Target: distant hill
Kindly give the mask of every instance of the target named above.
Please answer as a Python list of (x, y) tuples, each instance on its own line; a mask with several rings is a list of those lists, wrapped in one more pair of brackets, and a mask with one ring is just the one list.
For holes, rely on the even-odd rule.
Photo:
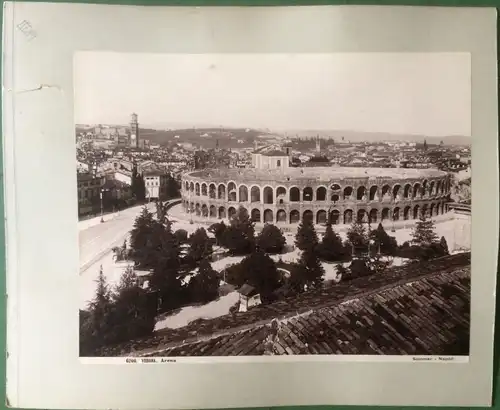
[(191, 143), (196, 146), (200, 146), (204, 148), (214, 148), (218, 142), (220, 148), (237, 148), (252, 147), (255, 140), (275, 138), (273, 135), (254, 129), (236, 128), (188, 128), (182, 129), (160, 130), (140, 128), (140, 136), (150, 140), (153, 144), (166, 145), (177, 142)]
[[(374, 132), (362, 132), (345, 130), (309, 130), (299, 129), (277, 130), (246, 128), (216, 127), (185, 127), (162, 129), (151, 126), (140, 129), (140, 135), (155, 144), (164, 145), (175, 142), (187, 142), (205, 148), (214, 148), (218, 139), (220, 148), (240, 148), (252, 146), (255, 139), (261, 141), (300, 137), (314, 137), (318, 135), (322, 138), (331, 138), (339, 141), (364, 142), (389, 141), (422, 142), (426, 140), (428, 144), (439, 144), (441, 140), (445, 145), (471, 145), (471, 137), (455, 135), (441, 137), (418, 135), (409, 135)], [(80, 132), (92, 129), (95, 125), (76, 124), (76, 131)], [(101, 126), (116, 127), (122, 127), (123, 125), (100, 124)]]
[(438, 144), (442, 140), (445, 145), (471, 145), (471, 137), (451, 135), (442, 137), (418, 135), (412, 135), (396, 134), (376, 132), (364, 132), (336, 130), (285, 130), (280, 132), (285, 134), (290, 137), (312, 137), (318, 135), (323, 138), (332, 138), (339, 141), (341, 141), (343, 137), (345, 141), (358, 142), (367, 141), (371, 142), (380, 141), (393, 141), (416, 142), (422, 142), (425, 140), (430, 144)]

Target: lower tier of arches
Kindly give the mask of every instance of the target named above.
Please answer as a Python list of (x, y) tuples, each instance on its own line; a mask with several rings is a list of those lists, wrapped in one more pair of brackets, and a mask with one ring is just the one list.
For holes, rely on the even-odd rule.
[[(347, 209), (341, 210), (335, 209), (331, 210), (321, 209), (317, 210), (305, 209), (299, 210), (297, 209), (263, 208), (244, 207), (248, 213), (253, 222), (260, 223), (274, 223), (293, 224), (298, 223), (303, 219), (309, 219), (318, 224), (325, 224), (330, 218), (331, 224), (349, 224), (354, 221), (376, 223), (386, 221), (413, 220), (418, 219), (422, 216), (431, 217), (443, 214), (448, 211), (448, 206), (443, 202), (438, 203), (409, 205), (402, 207), (385, 207), (381, 209), (376, 208), (366, 209)], [(193, 202), (183, 201), (182, 205), (186, 213), (217, 220), (224, 219), (230, 219), (237, 211), (238, 207), (232, 206), (219, 206)]]

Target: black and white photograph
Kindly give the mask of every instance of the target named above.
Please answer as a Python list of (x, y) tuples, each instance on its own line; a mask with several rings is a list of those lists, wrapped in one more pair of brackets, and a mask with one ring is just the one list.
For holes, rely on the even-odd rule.
[(79, 250), (79, 357), (168, 358), (211, 356), (309, 356), (402, 358), (435, 357), (466, 360), (469, 356), (471, 293), (471, 148), (473, 137), (471, 127), (471, 71), (468, 53), (182, 54), (95, 52), (79, 52), (74, 59), (74, 101)]

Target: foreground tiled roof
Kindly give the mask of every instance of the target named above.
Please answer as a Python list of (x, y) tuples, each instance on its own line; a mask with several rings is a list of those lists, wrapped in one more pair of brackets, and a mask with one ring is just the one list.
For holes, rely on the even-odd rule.
[(394, 269), (382, 275), (376, 275), (334, 285), (330, 287), (271, 304), (258, 306), (245, 313), (238, 313), (210, 320), (198, 321), (180, 329), (173, 330), (167, 329), (148, 339), (134, 342), (104, 351), (102, 355), (133, 354), (147, 356), (204, 356), (286, 354), (430, 354), (450, 355), (468, 354), (470, 310), (470, 253), (442, 258), (425, 265), (417, 264), (412, 266)]

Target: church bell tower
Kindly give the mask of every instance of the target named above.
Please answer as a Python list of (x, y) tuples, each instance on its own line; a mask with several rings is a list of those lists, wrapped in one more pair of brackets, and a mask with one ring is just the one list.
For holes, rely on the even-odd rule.
[(130, 147), (133, 148), (138, 148), (139, 146), (139, 132), (138, 115), (134, 113), (131, 115), (130, 126)]

